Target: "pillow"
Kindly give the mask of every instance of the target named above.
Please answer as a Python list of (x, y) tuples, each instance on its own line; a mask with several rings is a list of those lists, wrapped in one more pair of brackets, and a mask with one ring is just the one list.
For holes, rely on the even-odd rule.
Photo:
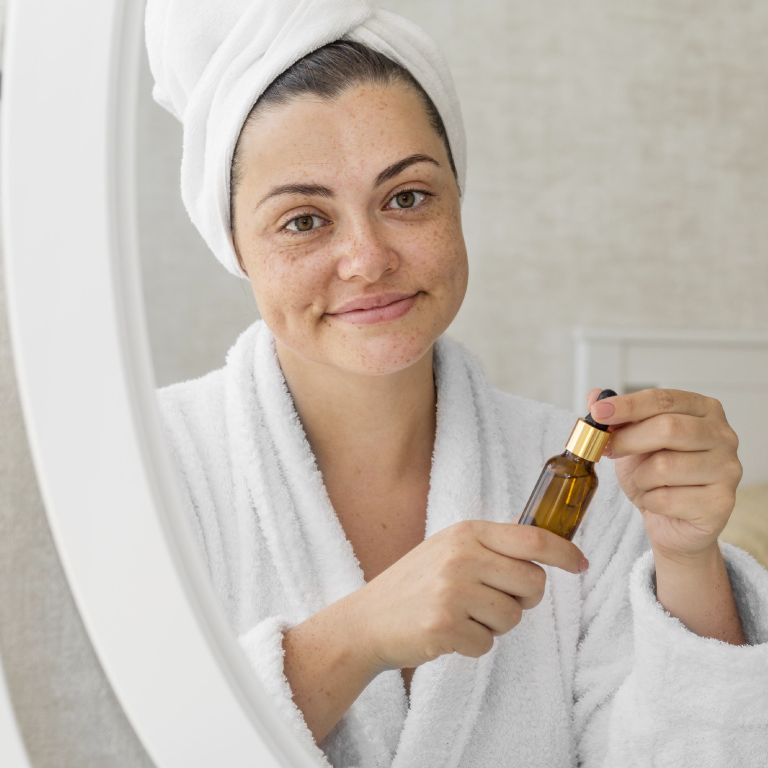
[(719, 538), (723, 541), (733, 544), (745, 550), (768, 569), (768, 484), (738, 488), (737, 493), (736, 505), (729, 521)]

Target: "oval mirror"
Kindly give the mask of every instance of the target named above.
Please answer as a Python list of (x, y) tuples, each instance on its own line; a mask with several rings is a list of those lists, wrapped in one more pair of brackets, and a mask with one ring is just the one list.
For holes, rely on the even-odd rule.
[[(126, 714), (157, 767), (312, 765), (309, 758), (273, 711), (227, 626), (182, 515), (158, 413), (140, 278), (136, 206), (136, 140), (138, 80), (143, 49), (143, 4), (137, 0), (85, 0), (70, 7), (50, 0), (28, 0), (10, 3), (3, 83), (3, 217), (11, 326), (24, 414), (41, 489), (60, 556), (89, 635)], [(33, 193), (29, 177), (47, 178)], [(54, 132), (48, 131), (53, 114), (61, 116)], [(38, 217), (46, 209), (45, 225)]]

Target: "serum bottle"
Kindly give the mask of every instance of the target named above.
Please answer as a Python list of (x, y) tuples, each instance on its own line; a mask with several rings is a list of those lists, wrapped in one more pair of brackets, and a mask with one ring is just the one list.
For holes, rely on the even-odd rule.
[[(542, 527), (569, 540), (574, 536), (598, 486), (598, 479), (593, 466), (599, 459), (610, 437), (607, 426), (594, 421), (590, 414), (578, 420), (566, 445), (565, 452), (548, 460), (517, 524)], [(613, 390), (607, 389), (600, 393), (598, 400), (617, 395)]]

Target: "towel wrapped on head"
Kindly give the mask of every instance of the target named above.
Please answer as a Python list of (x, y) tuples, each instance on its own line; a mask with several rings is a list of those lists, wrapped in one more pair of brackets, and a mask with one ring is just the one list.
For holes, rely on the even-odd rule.
[(230, 173), (234, 149), (243, 124), (256, 100), (277, 76), (310, 52), (341, 38), (358, 42), (393, 59), (411, 73), (436, 106), (445, 127), (458, 176), (459, 188), (464, 189), (466, 166), (466, 140), (458, 100), (450, 73), (434, 41), (414, 23), (394, 14), (380, 10), (366, 0), (148, 0), (146, 14), (146, 36), (150, 66), (155, 82), (153, 98), (182, 122), (184, 136), (181, 176), (182, 198), (191, 219), (219, 261), (232, 273), (247, 279), (238, 262), (233, 243), (230, 222)]

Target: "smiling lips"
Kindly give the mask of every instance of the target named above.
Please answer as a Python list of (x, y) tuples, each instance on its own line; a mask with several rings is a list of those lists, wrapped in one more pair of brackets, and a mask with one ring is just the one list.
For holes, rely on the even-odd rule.
[(397, 319), (407, 314), (417, 301), (419, 292), (413, 294), (393, 293), (384, 293), (371, 296), (360, 297), (344, 304), (335, 311), (326, 313), (343, 322), (362, 325), (383, 322)]

